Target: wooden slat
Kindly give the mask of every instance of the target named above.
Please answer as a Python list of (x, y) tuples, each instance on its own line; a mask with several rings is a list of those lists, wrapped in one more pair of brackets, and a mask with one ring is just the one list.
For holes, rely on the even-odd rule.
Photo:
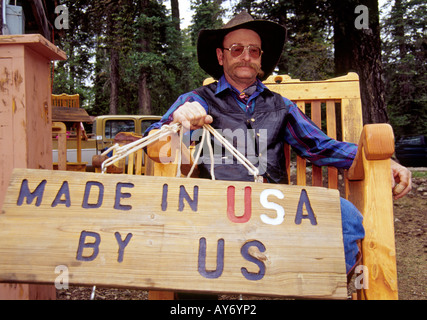
[[(297, 185), (300, 185), (305, 186), (306, 184), (306, 160), (301, 157), (297, 154), (297, 164), (296, 162), (297, 168)], [(305, 113), (305, 101), (298, 101), (297, 104), (298, 108), (304, 113)]]
[(128, 164), (127, 165), (127, 173), (130, 174), (134, 174), (134, 165), (135, 153), (133, 153), (131, 154), (127, 157)]
[(145, 169), (143, 166), (144, 162), (143, 161), (145, 153), (145, 152), (141, 149), (136, 152), (136, 159), (135, 170), (135, 174), (138, 175), (145, 174), (144, 169)]
[[(337, 140), (336, 119), (335, 100), (327, 100), (326, 103), (326, 113), (327, 131), (327, 135), (332, 138)], [(338, 189), (338, 172), (337, 168), (332, 167), (328, 167), (328, 186), (329, 188)]]
[[(320, 128), (322, 128), (321, 121), (321, 101), (316, 100), (311, 102), (311, 117), (314, 123)], [(312, 185), (315, 186), (322, 186), (322, 168), (317, 166), (313, 164), (312, 167)]]
[(342, 139), (347, 142), (358, 143), (362, 132), (363, 125), (363, 121), (361, 104), (360, 100), (354, 99), (342, 99), (341, 102), (342, 131)]

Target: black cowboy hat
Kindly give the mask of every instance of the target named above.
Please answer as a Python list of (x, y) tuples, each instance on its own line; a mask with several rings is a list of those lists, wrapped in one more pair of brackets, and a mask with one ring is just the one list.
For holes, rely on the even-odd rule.
[(200, 67), (215, 79), (219, 79), (223, 73), (223, 67), (218, 62), (216, 52), (216, 48), (221, 48), (225, 35), (232, 31), (239, 29), (249, 29), (257, 32), (261, 39), (263, 53), (261, 61), (261, 67), (264, 73), (262, 80), (265, 80), (273, 71), (278, 62), (282, 52), (285, 40), (285, 30), (280, 24), (265, 20), (256, 20), (244, 10), (232, 19), (220, 29), (208, 30), (201, 30), (199, 34), (197, 44), (198, 60)]

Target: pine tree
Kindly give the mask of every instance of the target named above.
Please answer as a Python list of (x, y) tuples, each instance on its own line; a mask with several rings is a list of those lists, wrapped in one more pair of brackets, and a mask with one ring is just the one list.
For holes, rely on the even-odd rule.
[(427, 43), (425, 18), (427, 13), (425, 2), (416, 0), (395, 0), (391, 8), (389, 16), (384, 19), (383, 45), (384, 50), (385, 79), (387, 92), (386, 99), (391, 123), (397, 136), (419, 134), (427, 134), (427, 91), (426, 87), (427, 79)]

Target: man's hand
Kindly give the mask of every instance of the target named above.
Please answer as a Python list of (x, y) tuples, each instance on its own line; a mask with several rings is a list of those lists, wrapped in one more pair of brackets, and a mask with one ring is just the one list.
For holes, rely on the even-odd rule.
[(412, 189), (411, 172), (405, 167), (392, 160), (391, 159), (392, 180), (393, 194), (395, 200), (403, 197)]
[(213, 122), (213, 118), (209, 115), (207, 115), (206, 110), (197, 102), (187, 102), (182, 105), (176, 110), (174, 111), (173, 115), (173, 119), (172, 123), (181, 123), (185, 129), (195, 130), (201, 128), (205, 124), (209, 124)]

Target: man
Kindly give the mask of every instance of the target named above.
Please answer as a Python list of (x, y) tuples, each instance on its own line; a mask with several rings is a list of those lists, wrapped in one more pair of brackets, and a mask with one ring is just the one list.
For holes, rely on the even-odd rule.
[[(283, 147), (285, 142), (289, 143), (298, 154), (319, 166), (327, 165), (339, 168), (349, 168), (356, 154), (357, 145), (350, 143), (336, 141), (328, 137), (289, 100), (267, 89), (261, 82), (273, 71), (281, 55), (285, 37), (285, 30), (278, 24), (263, 20), (254, 20), (248, 13), (244, 12), (235, 17), (221, 29), (200, 31), (198, 42), (198, 57), (200, 66), (218, 82), (197, 89), (181, 96), (163, 117), (161, 121), (150, 127), (148, 131), (168, 123), (180, 123), (186, 128), (193, 130), (199, 129), (205, 124), (210, 124), (217, 130), (231, 129), (231, 133), (241, 129), (246, 133), (250, 130), (258, 135), (258, 145), (246, 147), (246, 154), (253, 152), (263, 161), (259, 161), (259, 168), (266, 182), (275, 183), (287, 183)], [(347, 272), (351, 271), (356, 262), (359, 251), (357, 241), (364, 237), (361, 215), (355, 207), (345, 199), (341, 199), (344, 246)], [(215, 178), (221, 180), (238, 180), (249, 181), (254, 179), (241, 164), (229, 161), (215, 162)], [(394, 188), (395, 198), (400, 198), (411, 190), (411, 178), (410, 171), (392, 161), (392, 174), (398, 185)], [(199, 165), (200, 177), (210, 177), (210, 164), (203, 163)], [(264, 140), (261, 144), (260, 131), (266, 128)]]

